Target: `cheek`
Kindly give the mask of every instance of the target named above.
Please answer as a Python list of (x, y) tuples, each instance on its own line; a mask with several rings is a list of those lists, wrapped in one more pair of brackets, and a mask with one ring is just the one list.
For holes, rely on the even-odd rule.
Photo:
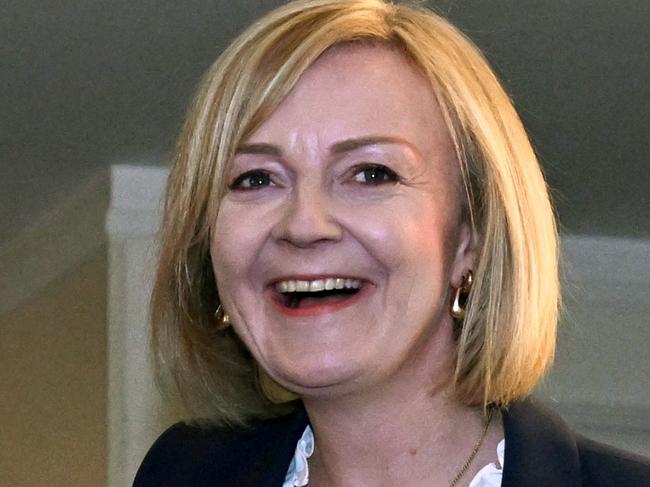
[(250, 221), (241, 211), (237, 211), (228, 204), (222, 204), (216, 219), (211, 238), (210, 250), (213, 264), (213, 268), (217, 282), (217, 286), (222, 290), (236, 284), (237, 279), (243, 276), (255, 255), (260, 237), (260, 229), (256, 221)]
[(431, 204), (422, 204), (418, 205), (403, 205), (405, 208), (377, 208), (372, 211), (360, 211), (355, 215), (350, 214), (347, 226), (376, 258), (390, 269), (401, 267), (408, 267), (420, 271), (432, 272), (431, 266), (435, 265), (437, 272), (444, 271), (452, 255), (451, 249), (454, 247), (455, 237), (450, 227), (447, 217)]

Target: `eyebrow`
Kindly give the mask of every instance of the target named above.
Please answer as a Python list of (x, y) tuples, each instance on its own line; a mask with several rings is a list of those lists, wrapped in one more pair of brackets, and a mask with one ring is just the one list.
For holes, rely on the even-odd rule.
[[(361, 136), (363, 137), (351, 138), (335, 143), (330, 149), (330, 153), (336, 155), (353, 151), (367, 146), (383, 144), (398, 144), (407, 146), (416, 152), (418, 151), (411, 143), (406, 140), (399, 137), (391, 136)], [(269, 155), (276, 157), (282, 157), (282, 150), (278, 147), (274, 145), (266, 143), (243, 143), (236, 149), (235, 154)]]
[(362, 136), (364, 137), (352, 138), (336, 143), (331, 147), (330, 152), (333, 154), (339, 154), (356, 150), (367, 146), (385, 144), (396, 144), (405, 145), (417, 152), (414, 146), (406, 140), (399, 137), (391, 136)]
[(282, 152), (278, 147), (271, 144), (263, 143), (245, 143), (236, 148), (235, 154), (272, 155), (270, 156), (280, 157), (282, 156)]

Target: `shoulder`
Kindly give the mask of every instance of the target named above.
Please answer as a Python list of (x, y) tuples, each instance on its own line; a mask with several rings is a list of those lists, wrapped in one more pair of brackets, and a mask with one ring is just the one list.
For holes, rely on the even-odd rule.
[(577, 441), (581, 465), (583, 484), (591, 486), (614, 487), (650, 485), (650, 459), (578, 436)]
[(136, 475), (133, 487), (174, 487), (228, 485), (258, 485), (254, 479), (261, 478), (283, 478), (289, 463), (298, 438), (307, 423), (303, 413), (297, 412), (285, 417), (256, 422), (247, 427), (218, 427), (204, 428), (183, 423), (174, 424), (158, 438), (145, 457)]
[(155, 442), (145, 457), (137, 473), (134, 485), (139, 487), (159, 485), (207, 485), (209, 478), (214, 476), (217, 461), (223, 460), (232, 453), (231, 445), (235, 445), (249, 433), (245, 430), (239, 431), (232, 429), (205, 429), (183, 423), (177, 423), (164, 432)]
[(504, 428), (506, 439), (505, 462), (502, 487), (512, 487), (522, 485), (529, 487), (541, 487), (551, 485), (555, 487), (571, 487), (580, 485), (592, 487), (637, 487), (641, 485), (650, 485), (650, 460), (585, 438), (575, 433), (562, 419), (558, 414), (532, 399), (527, 399), (513, 404), (503, 412)]

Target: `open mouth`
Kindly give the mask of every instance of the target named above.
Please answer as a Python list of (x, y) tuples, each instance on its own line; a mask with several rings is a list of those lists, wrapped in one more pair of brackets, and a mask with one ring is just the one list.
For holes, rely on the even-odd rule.
[(342, 307), (352, 303), (355, 297), (359, 295), (365, 286), (361, 280), (344, 278), (328, 278), (312, 280), (285, 280), (276, 282), (273, 287), (274, 301), (286, 310), (332, 309)]

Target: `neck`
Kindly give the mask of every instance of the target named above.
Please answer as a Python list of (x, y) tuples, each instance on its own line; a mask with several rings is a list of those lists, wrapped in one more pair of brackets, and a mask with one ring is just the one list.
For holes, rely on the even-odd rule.
[[(450, 397), (452, 357), (437, 348), (450, 350), (446, 344), (435, 342), (424, 346), (432, 347), (431, 352), (423, 355), (439, 357), (432, 369), (430, 359), (401, 368), (388, 382), (382, 382), (380, 387), (370, 387), (360, 392), (303, 399), (314, 431), (316, 449), (310, 461), (310, 486), (367, 485), (402, 485), (406, 486), (427, 485), (448, 485), (467, 459), (484, 428), (485, 420), (482, 409), (462, 406)], [(496, 429), (486, 440), (485, 450), (490, 447), (487, 463), (474, 465), (478, 468), (496, 459), (496, 445), (502, 434)], [(469, 469), (465, 480), (469, 481), (473, 469)], [(483, 453), (476, 460), (486, 459)]]

